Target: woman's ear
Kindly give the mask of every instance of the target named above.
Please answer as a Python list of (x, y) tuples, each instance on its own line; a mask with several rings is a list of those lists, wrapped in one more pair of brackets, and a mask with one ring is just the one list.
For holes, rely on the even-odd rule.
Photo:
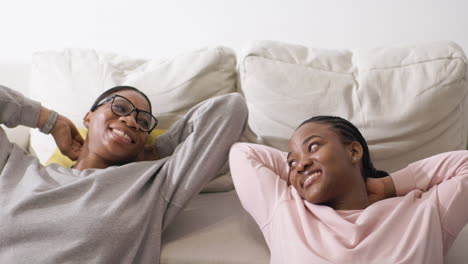
[(350, 156), (352, 163), (360, 162), (362, 158), (363, 154), (363, 149), (362, 145), (358, 142), (357, 141), (353, 141), (350, 145)]
[(83, 125), (87, 128), (89, 129), (89, 124), (92, 113), (93, 112), (87, 112), (84, 118), (83, 119)]

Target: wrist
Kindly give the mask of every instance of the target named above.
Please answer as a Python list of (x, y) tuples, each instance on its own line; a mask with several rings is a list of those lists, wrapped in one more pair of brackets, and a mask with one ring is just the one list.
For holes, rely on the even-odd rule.
[(41, 106), (40, 111), (39, 117), (36, 128), (41, 129), (43, 127), (47, 120), (49, 114), (49, 110), (46, 108)]
[(396, 195), (396, 191), (395, 186), (391, 177), (389, 176), (387, 176), (383, 178), (384, 184), (384, 189), (385, 197), (388, 198), (395, 197)]
[(43, 133), (48, 134), (51, 132), (54, 127), (58, 117), (58, 113), (52, 110), (50, 110), (44, 107), (41, 107), (37, 128)]

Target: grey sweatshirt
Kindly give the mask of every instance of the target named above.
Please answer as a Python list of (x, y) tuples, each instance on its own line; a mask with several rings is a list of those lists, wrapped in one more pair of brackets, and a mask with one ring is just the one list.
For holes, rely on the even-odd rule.
[[(0, 127), (0, 263), (159, 263), (161, 234), (181, 209), (221, 168), (227, 159), (230, 146), (241, 137), (247, 118), (247, 109), (243, 98), (238, 94), (229, 94), (208, 100), (196, 106), (157, 140), (157, 148), (162, 159), (155, 161), (136, 162), (104, 169), (88, 169), (83, 171), (62, 167), (54, 164), (46, 167), (42, 166), (37, 159), (9, 141), (4, 131)], [(20, 125), (35, 127), (39, 118), (40, 104), (4, 86), (0, 86), (0, 122), (9, 127)]]

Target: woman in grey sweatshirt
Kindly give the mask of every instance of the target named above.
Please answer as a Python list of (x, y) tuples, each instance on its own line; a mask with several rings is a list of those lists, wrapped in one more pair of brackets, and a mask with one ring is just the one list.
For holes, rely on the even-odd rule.
[[(97, 101), (94, 109), (86, 114), (83, 122), (88, 128), (88, 138), (83, 141), (70, 121), (61, 115), (55, 120), (53, 112), (13, 90), (0, 85), (0, 123), (10, 127), (21, 125), (38, 128), (46, 132), (51, 131), (61, 151), (77, 161), (75, 168), (65, 168), (58, 165), (42, 166), (36, 158), (8, 140), (4, 130), (0, 128), (0, 263), (159, 263), (161, 234), (181, 209), (221, 168), (227, 159), (230, 146), (240, 138), (247, 120), (247, 108), (241, 95), (231, 94), (210, 99), (197, 105), (165, 133), (158, 138), (153, 149), (157, 150), (158, 159), (154, 161), (155, 151), (145, 152), (144, 147), (148, 131), (154, 123), (151, 117), (141, 111), (151, 112), (151, 106), (145, 95), (131, 89), (118, 90)], [(113, 105), (117, 97), (124, 97), (133, 104), (132, 112), (125, 116), (120, 104)]]

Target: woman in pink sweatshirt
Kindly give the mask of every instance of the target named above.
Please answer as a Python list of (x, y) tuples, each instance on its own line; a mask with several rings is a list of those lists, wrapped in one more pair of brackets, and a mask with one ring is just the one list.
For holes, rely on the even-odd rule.
[(319, 116), (305, 121), (295, 132), (290, 140), (287, 153), (262, 145), (237, 143), (230, 150), (230, 166), (237, 192), (244, 207), (253, 217), (261, 229), (271, 253), (271, 263), (366, 263), (387, 264), (406, 263), (443, 263), (443, 257), (468, 220), (468, 150), (443, 153), (411, 164), (405, 168), (389, 175), (373, 167), (366, 142), (356, 127), (340, 117)]

